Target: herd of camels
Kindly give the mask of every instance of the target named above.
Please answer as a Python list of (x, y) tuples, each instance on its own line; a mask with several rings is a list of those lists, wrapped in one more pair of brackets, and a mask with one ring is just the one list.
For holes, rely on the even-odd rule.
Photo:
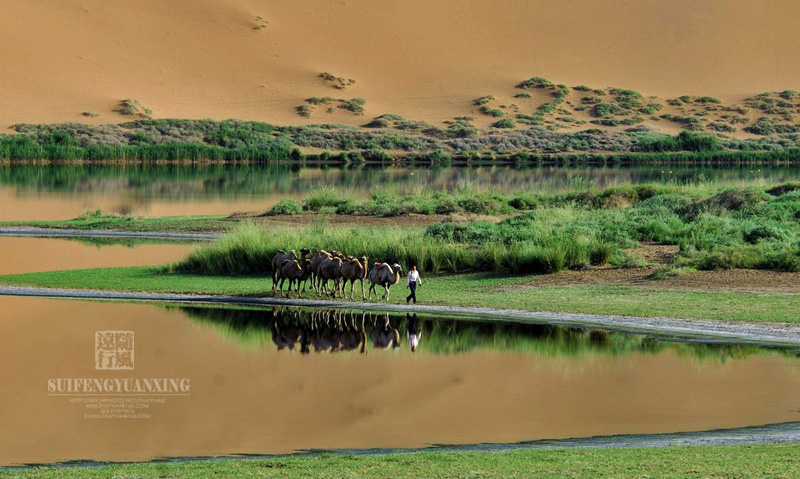
[[(302, 248), (299, 257), (296, 250), (286, 252), (280, 249), (274, 256), (271, 263), (273, 286), (273, 293), (283, 295), (284, 282), (288, 280), (287, 298), (294, 287), (300, 297), (306, 289), (306, 284), (310, 281), (312, 289), (320, 294), (329, 294), (335, 297), (340, 294), (347, 300), (346, 285), (350, 283), (350, 299), (353, 299), (354, 283), (360, 282), (363, 299), (371, 300), (373, 292), (379, 298), (376, 286), (381, 285), (384, 289), (383, 298), (388, 302), (390, 287), (400, 282), (402, 275), (402, 267), (398, 264), (376, 263), (369, 268), (368, 258), (363, 255), (360, 259), (334, 251), (329, 252), (319, 249), (313, 256), (310, 249)], [(365, 294), (364, 282), (367, 278), (371, 282), (368, 295)], [(329, 287), (329, 281), (333, 281), (333, 288)]]

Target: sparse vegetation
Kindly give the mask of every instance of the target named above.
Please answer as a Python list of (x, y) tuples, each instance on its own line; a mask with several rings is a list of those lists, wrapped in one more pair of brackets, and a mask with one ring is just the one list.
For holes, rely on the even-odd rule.
[(355, 98), (348, 100), (340, 100), (337, 108), (343, 109), (357, 115), (361, 115), (365, 113), (366, 100), (362, 98)]
[(498, 121), (492, 124), (492, 127), (497, 128), (508, 129), (515, 128), (516, 124), (513, 120), (509, 118), (505, 118)]
[(337, 76), (329, 72), (322, 72), (318, 76), (331, 86), (336, 89), (343, 90), (355, 84), (356, 83), (354, 79)]
[(144, 106), (137, 99), (126, 99), (121, 101), (119, 106), (116, 111), (121, 114), (127, 116), (136, 116), (142, 118), (152, 118), (152, 110)]
[(554, 83), (544, 78), (540, 77), (533, 77), (529, 79), (522, 82), (517, 85), (518, 88), (546, 88), (553, 87)]
[(492, 108), (488, 105), (484, 105), (478, 110), (482, 113), (489, 116), (494, 117), (501, 117), (505, 115), (503, 111), (498, 109)]

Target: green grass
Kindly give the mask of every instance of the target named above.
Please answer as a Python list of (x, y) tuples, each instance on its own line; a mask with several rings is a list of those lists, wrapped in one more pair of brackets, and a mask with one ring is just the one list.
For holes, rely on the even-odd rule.
[(168, 232), (177, 233), (200, 232), (221, 232), (231, 230), (237, 223), (223, 220), (226, 216), (218, 215), (183, 217), (179, 216), (167, 217), (143, 217), (124, 215), (106, 215), (99, 211), (87, 211), (80, 217), (68, 220), (30, 221), (0, 222), (0, 226), (24, 226), (48, 228), (87, 230), (107, 230), (141, 232)]
[[(485, 274), (425, 276), (425, 283), (417, 292), (422, 304), (483, 307), (543, 311), (654, 317), (678, 317), (703, 319), (759, 322), (799, 322), (796, 312), (800, 307), (800, 295), (778, 294), (688, 291), (659, 289), (657, 284), (651, 286), (602, 286), (598, 285), (536, 286), (543, 276), (509, 276)], [(215, 276), (179, 273), (165, 273), (162, 267), (127, 267), (45, 272), (0, 276), (0, 284), (39, 287), (89, 289), (121, 291), (190, 293), (256, 296), (271, 296), (271, 281), (267, 275), (236, 276)], [(392, 303), (403, 303), (406, 290), (400, 285), (393, 288), (390, 299)]]
[(690, 446), (655, 448), (628, 448), (545, 450), (524, 450), (504, 452), (425, 452), (362, 456), (329, 454), (305, 456), (286, 456), (267, 459), (236, 459), (232, 460), (106, 465), (98, 467), (42, 468), (0, 471), (0, 477), (64, 478), (137, 477), (182, 477), (193, 478), (222, 477), (341, 478), (520, 478), (524, 477), (593, 479), (598, 478), (677, 478), (700, 477), (739, 478), (790, 478), (800, 476), (800, 444), (777, 444), (749, 446)]
[[(368, 214), (379, 216), (395, 216), (405, 213), (421, 214), (466, 212), (484, 214), (531, 210), (494, 223), (485, 221), (433, 223), (426, 228), (385, 226), (373, 227), (327, 228), (320, 224), (305, 228), (263, 228), (245, 222), (220, 241), (200, 249), (177, 266), (177, 271), (210, 274), (267, 274), (270, 260), (278, 250), (323, 249), (407, 266), (416, 265), (427, 272), (511, 272), (517, 274), (548, 273), (603, 264), (630, 265), (623, 250), (647, 244), (676, 245), (680, 251), (672, 260), (673, 266), (706, 270), (741, 268), (800, 272), (800, 190), (791, 184), (772, 187), (755, 186), (712, 190), (711, 194), (703, 187), (675, 187), (660, 185), (641, 185), (554, 195), (520, 194), (509, 196), (487, 194), (454, 196), (440, 193), (402, 198), (387, 194), (374, 193), (372, 199), (359, 203), (326, 190), (309, 197), (303, 206), (305, 210), (336, 212), (343, 215)], [(280, 207), (280, 212), (300, 211), (296, 203), (289, 208)]]

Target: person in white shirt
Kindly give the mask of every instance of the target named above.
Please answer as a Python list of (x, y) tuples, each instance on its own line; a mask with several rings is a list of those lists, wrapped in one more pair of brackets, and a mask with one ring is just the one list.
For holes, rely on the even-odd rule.
[(414, 303), (416, 303), (416, 288), (419, 283), (421, 287), (422, 283), (421, 277), (417, 269), (416, 265), (413, 265), (410, 270), (407, 277), (407, 288), (411, 291), (407, 298), (407, 304), (413, 299)]

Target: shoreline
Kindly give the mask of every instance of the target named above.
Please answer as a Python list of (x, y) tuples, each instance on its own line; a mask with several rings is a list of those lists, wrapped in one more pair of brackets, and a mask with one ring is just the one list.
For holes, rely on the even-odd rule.
[(370, 303), (354, 301), (341, 301), (197, 294), (130, 292), (10, 286), (0, 286), (0, 296), (38, 297), (38, 298), (196, 304), (307, 307), (366, 310), (384, 312), (429, 314), (510, 321), (554, 324), (567, 326), (609, 329), (632, 333), (665, 335), (685, 340), (722, 341), (773, 347), (800, 347), (800, 325), (785, 323), (762, 323), (715, 321), (700, 319), (626, 316), (578, 313), (565, 313), (457, 306), (409, 305), (385, 303)]
[(289, 454), (226, 455), (208, 456), (165, 457), (142, 461), (92, 461), (80, 462), (66, 461), (49, 463), (0, 466), (0, 473), (37, 468), (100, 468), (127, 465), (172, 464), (225, 461), (250, 461), (289, 458), (301, 459), (318, 457), (322, 455), (355, 456), (361, 457), (415, 454), (422, 453), (491, 453), (519, 451), (583, 450), (682, 447), (714, 447), (756, 445), (774, 445), (800, 442), (800, 422), (790, 422), (703, 431), (645, 434), (626, 434), (559, 439), (544, 439), (511, 443), (447, 444), (433, 444), (426, 447), (402, 448), (359, 448), (299, 450)]
[(61, 229), (54, 227), (22, 227), (9, 226), (0, 228), (0, 237), (23, 237), (46, 238), (60, 237), (77, 238), (85, 237), (92, 238), (150, 239), (182, 240), (187, 241), (212, 241), (220, 238), (222, 234), (206, 233), (181, 233), (152, 231), (146, 232), (115, 230), (111, 229), (107, 230), (89, 229), (85, 230), (70, 228)]

